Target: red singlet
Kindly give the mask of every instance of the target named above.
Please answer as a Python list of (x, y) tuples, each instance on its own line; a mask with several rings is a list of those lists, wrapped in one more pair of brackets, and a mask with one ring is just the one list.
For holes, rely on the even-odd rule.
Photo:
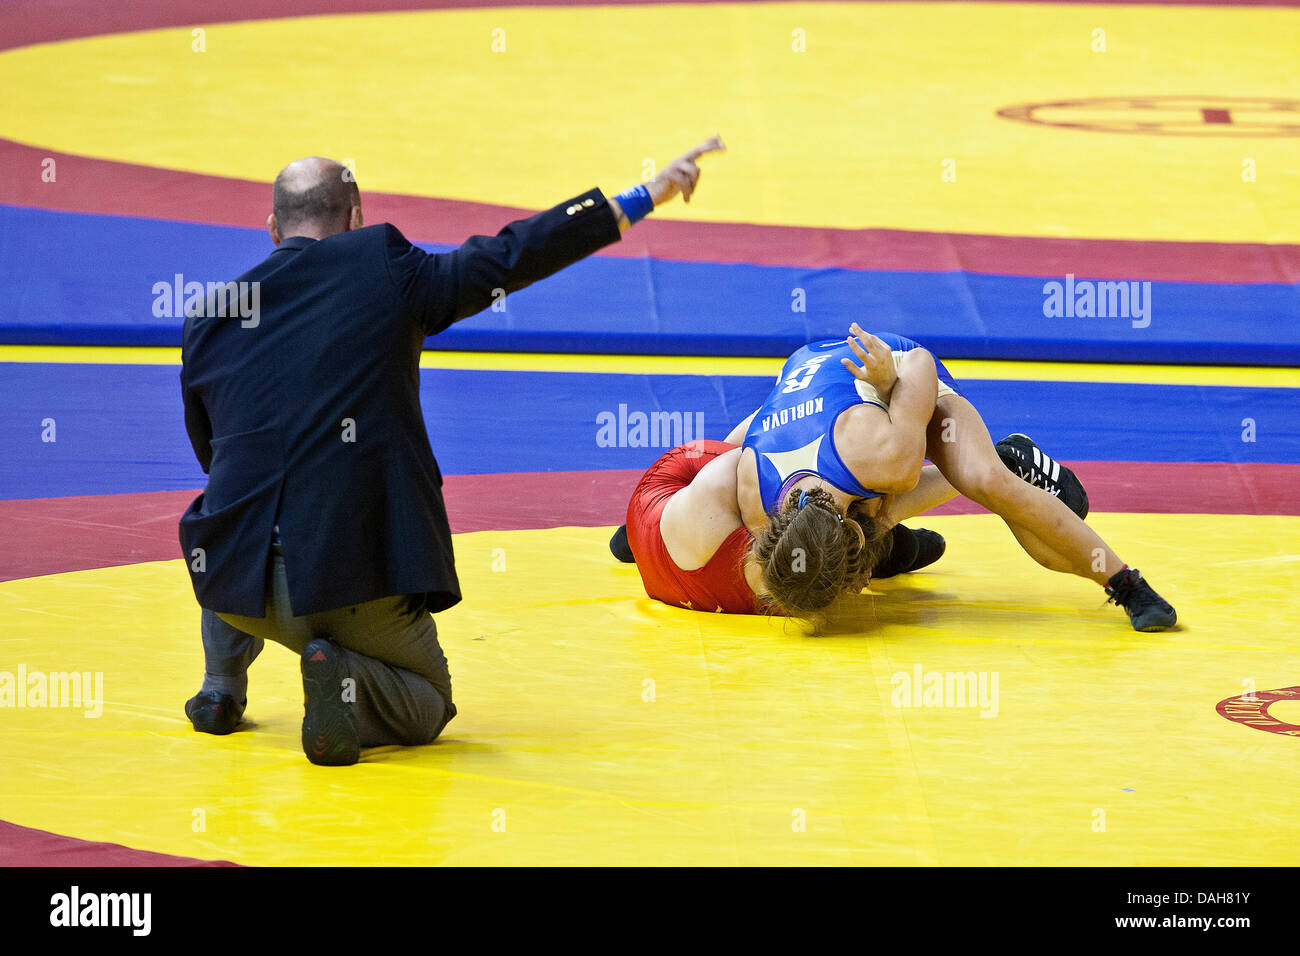
[(628, 540), (648, 596), (666, 603), (702, 611), (751, 614), (759, 612), (755, 596), (746, 581), (742, 569), (744, 559), (753, 538), (743, 525), (729, 535), (704, 567), (689, 572), (679, 569), (668, 554), (661, 535), (660, 520), (665, 506), (674, 493), (690, 484), (697, 473), (713, 459), (737, 446), (718, 441), (707, 440), (678, 447), (664, 454), (643, 476), (632, 495), (626, 517)]

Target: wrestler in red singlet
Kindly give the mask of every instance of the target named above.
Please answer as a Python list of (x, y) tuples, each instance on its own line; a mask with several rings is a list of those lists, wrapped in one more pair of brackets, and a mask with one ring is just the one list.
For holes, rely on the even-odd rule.
[(676, 448), (663, 455), (643, 476), (632, 495), (626, 515), (627, 537), (648, 596), (666, 603), (702, 611), (733, 613), (761, 613), (763, 609), (745, 580), (742, 567), (752, 541), (749, 531), (742, 525), (729, 535), (704, 567), (686, 572), (676, 566), (666, 550), (660, 531), (660, 520), (667, 502), (679, 490), (687, 486), (705, 465), (736, 446), (721, 441), (705, 440)]

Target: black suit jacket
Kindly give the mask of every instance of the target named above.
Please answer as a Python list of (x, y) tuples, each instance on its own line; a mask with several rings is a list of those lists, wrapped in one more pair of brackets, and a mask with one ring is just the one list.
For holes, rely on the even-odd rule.
[(308, 614), (399, 594), (425, 594), (430, 611), (444, 610), (461, 600), (441, 483), (419, 402), (419, 360), (424, 338), (488, 307), (496, 290), (516, 291), (619, 239), (619, 230), (604, 195), (594, 190), (547, 211), (509, 225), (495, 237), (474, 237), (453, 252), (431, 255), (415, 247), (391, 224), (372, 226), (322, 239), (286, 238), (264, 262), (235, 281), (258, 284), (260, 313), (255, 318), (221, 317), (212, 298), (184, 321), (182, 382), (187, 431), (209, 483), (180, 520), (180, 538), (199, 604), (215, 611), (255, 617), (265, 614), (265, 579), (273, 528), (279, 526), (294, 615)]

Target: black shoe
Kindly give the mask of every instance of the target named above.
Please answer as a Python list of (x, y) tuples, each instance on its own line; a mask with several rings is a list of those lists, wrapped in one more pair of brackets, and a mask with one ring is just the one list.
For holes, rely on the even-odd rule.
[(629, 544), (626, 525), (621, 525), (609, 541), (610, 552), (622, 563), (635, 563), (635, 559)]
[(186, 701), (184, 710), (195, 731), (216, 735), (227, 735), (233, 732), (241, 721), (247, 700), (237, 703), (232, 696), (224, 694), (200, 693)]
[(1089, 512), (1089, 502), (1085, 489), (1073, 471), (1059, 462), (1044, 454), (1032, 439), (1025, 435), (1017, 433), (1004, 438), (995, 446), (999, 456), (1008, 469), (1032, 486), (1040, 488), (1057, 497), (1083, 520)]
[(946, 551), (946, 540), (939, 534), (928, 529), (915, 529), (910, 532), (916, 537), (918, 545), (917, 555), (911, 565), (906, 569), (909, 573), (917, 571), (936, 562)]
[(344, 682), (349, 676), (344, 650), (326, 639), (314, 639), (305, 646), (301, 660), (305, 711), (302, 727), (302, 747), (309, 761), (315, 764), (333, 766), (350, 765), (357, 762), (360, 754), (359, 733), (353, 704), (344, 700)]
[(934, 563), (942, 556), (946, 548), (946, 540), (940, 535), (927, 529), (910, 529), (898, 524), (890, 531), (892, 548), (882, 561), (873, 569), (871, 577), (875, 579), (889, 578), (898, 574), (915, 571)]
[(1142, 632), (1160, 631), (1170, 628), (1177, 622), (1175, 609), (1155, 592), (1136, 569), (1128, 568), (1111, 577), (1105, 589), (1110, 601), (1124, 608), (1128, 614), (1133, 628)]

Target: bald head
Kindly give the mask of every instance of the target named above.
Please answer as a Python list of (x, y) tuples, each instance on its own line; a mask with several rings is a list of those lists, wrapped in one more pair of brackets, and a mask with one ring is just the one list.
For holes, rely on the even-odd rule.
[(359, 189), (348, 167), (331, 159), (319, 157), (308, 157), (291, 162), (276, 177), (273, 187), (273, 211), (268, 223), (274, 241), (278, 244), (281, 238), (297, 235), (320, 239), (361, 226)]

